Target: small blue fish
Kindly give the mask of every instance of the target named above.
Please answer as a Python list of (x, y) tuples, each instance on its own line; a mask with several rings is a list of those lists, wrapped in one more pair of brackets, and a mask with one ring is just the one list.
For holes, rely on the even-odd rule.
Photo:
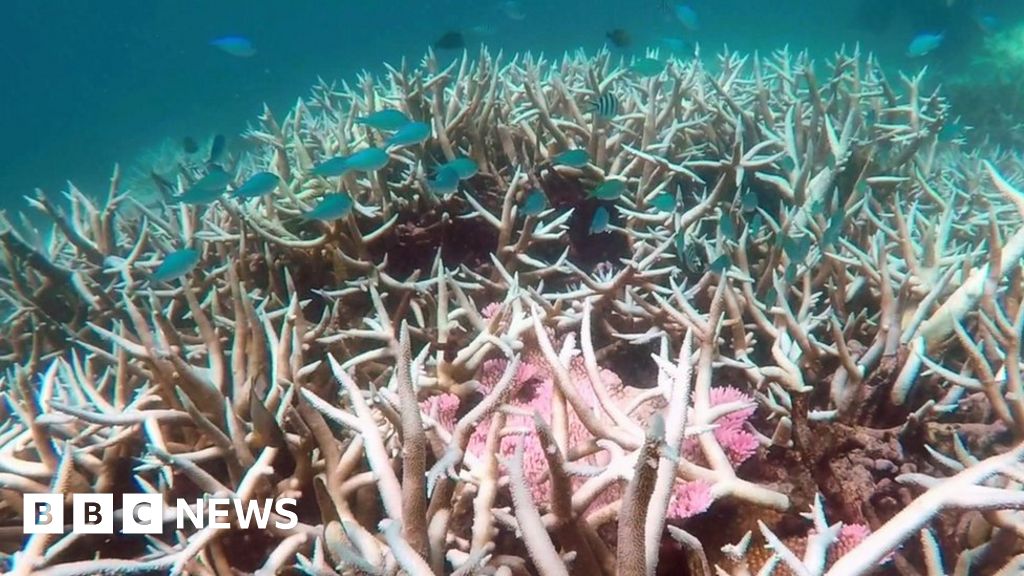
[(661, 192), (651, 200), (650, 205), (655, 209), (661, 212), (671, 212), (675, 210), (676, 206), (676, 198), (674, 195), (667, 192)]
[(608, 227), (610, 223), (610, 212), (603, 206), (599, 206), (594, 213), (588, 231), (589, 235), (594, 235), (607, 232)]
[(251, 57), (255, 55), (256, 51), (251, 41), (247, 38), (240, 36), (224, 36), (211, 41), (210, 44), (215, 47), (232, 56), (243, 58)]
[(347, 157), (338, 156), (329, 159), (314, 166), (311, 171), (311, 175), (327, 178), (341, 176), (348, 170), (346, 161)]
[(227, 186), (231, 180), (231, 175), (219, 168), (213, 168), (205, 176), (196, 182), (186, 191), (176, 198), (179, 202), (189, 204), (208, 204), (215, 201), (225, 192)]
[(619, 198), (626, 189), (626, 182), (616, 179), (608, 179), (590, 193), (587, 197), (595, 198), (602, 200), (615, 200)]
[(430, 137), (431, 131), (431, 126), (423, 122), (410, 122), (399, 129), (390, 137), (385, 142), (387, 147), (399, 146), (397, 147), (419, 144), (425, 141)]
[(735, 241), (737, 236), (735, 226), (730, 215), (724, 211), (720, 216), (719, 225), (719, 230), (722, 237), (723, 238), (728, 241)]
[(221, 190), (227, 187), (232, 178), (229, 173), (218, 167), (215, 167), (209, 170), (207, 174), (193, 185), (193, 188), (209, 191), (216, 190)]
[(459, 180), (460, 180), (458, 171), (454, 168), (449, 166), (444, 166), (436, 172), (435, 179), (429, 182), (428, 186), (431, 192), (446, 197), (453, 195), (458, 189)]
[(479, 170), (477, 163), (468, 157), (459, 157), (445, 164), (442, 168), (452, 168), (458, 175), (460, 180), (465, 180), (471, 178), (477, 174)]
[(724, 254), (720, 256), (709, 265), (709, 269), (716, 274), (721, 275), (731, 267), (731, 258), (727, 255)]
[(182, 249), (167, 254), (163, 261), (153, 272), (149, 278), (151, 282), (164, 282), (184, 276), (194, 269), (198, 263), (200, 256), (199, 251), (194, 249)]
[(359, 118), (355, 119), (356, 123), (368, 126), (377, 130), (390, 131), (396, 130), (410, 123), (410, 119), (402, 112), (396, 109), (384, 109)]
[(386, 166), (390, 159), (388, 153), (381, 149), (370, 147), (362, 150), (350, 156), (346, 160), (347, 169), (360, 172), (372, 172), (380, 169)]
[(783, 249), (789, 259), (794, 263), (802, 263), (806, 258), (809, 252), (811, 245), (811, 241), (808, 236), (802, 235), (795, 237), (788, 237), (784, 239), (782, 243)]
[(191, 205), (204, 205), (212, 203), (219, 199), (226, 190), (226, 188), (209, 190), (193, 187), (175, 198), (178, 202)]
[(579, 168), (588, 164), (590, 160), (588, 152), (583, 149), (573, 149), (561, 153), (555, 156), (553, 160), (555, 165), (562, 165), (574, 168)]
[(792, 284), (796, 280), (798, 272), (798, 265), (792, 261), (786, 268), (784, 274), (784, 279), (787, 283)]
[(741, 205), (743, 212), (753, 212), (758, 206), (758, 198), (755, 192), (749, 189), (741, 195)]
[(931, 33), (920, 33), (910, 43), (907, 50), (907, 57), (918, 57), (925, 56), (939, 47), (942, 43), (944, 39), (944, 33), (933, 34)]
[(255, 173), (238, 188), (234, 192), (234, 196), (238, 198), (249, 199), (259, 197), (270, 193), (280, 184), (280, 179), (277, 175), (270, 172), (263, 171)]
[(535, 188), (529, 191), (522, 205), (521, 213), (526, 216), (536, 216), (543, 212), (547, 205), (547, 199), (543, 191)]
[(320, 202), (312, 209), (304, 214), (305, 219), (326, 221), (330, 221), (346, 217), (351, 213), (353, 206), (353, 201), (350, 195), (344, 192), (324, 196)]
[(763, 226), (763, 219), (760, 213), (757, 213), (752, 220), (748, 223), (747, 227), (747, 231), (751, 237), (755, 236), (759, 233)]
[(698, 30), (699, 26), (699, 21), (696, 11), (691, 7), (689, 5), (677, 4), (674, 9), (674, 13), (676, 18), (688, 32), (694, 32)]

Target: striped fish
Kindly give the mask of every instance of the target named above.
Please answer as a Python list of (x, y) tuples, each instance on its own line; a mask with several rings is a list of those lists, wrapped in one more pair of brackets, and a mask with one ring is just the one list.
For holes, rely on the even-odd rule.
[(685, 268), (692, 273), (696, 273), (699, 272), (702, 264), (702, 260), (696, 244), (691, 242), (686, 245), (683, 252)]
[(597, 99), (590, 102), (587, 111), (594, 113), (601, 118), (609, 119), (615, 116), (618, 110), (619, 104), (617, 99), (611, 92), (606, 92)]
[(698, 241), (694, 238), (687, 238), (682, 232), (677, 232), (675, 240), (677, 256), (681, 262), (683, 270), (690, 273), (700, 273), (703, 262), (698, 250)]

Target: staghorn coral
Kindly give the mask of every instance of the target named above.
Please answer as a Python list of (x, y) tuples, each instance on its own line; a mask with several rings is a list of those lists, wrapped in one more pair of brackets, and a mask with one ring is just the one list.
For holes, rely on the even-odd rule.
[[(442, 67), (434, 56), (351, 85), (319, 85), (280, 119), (267, 109), (248, 135), (254, 150), (226, 166), (238, 185), (257, 170), (273, 170), (282, 181), (273, 195), (248, 201), (223, 197), (208, 205), (136, 202), (116, 173), (102, 201), (69, 188), (67, 209), (40, 192), (33, 202), (55, 225), (46, 239), (10, 220), (0, 223), (5, 311), (0, 439), (0, 519), (19, 526), (22, 493), (90, 491), (298, 498), (300, 523), (287, 532), (205, 529), (106, 542), (83, 535), (3, 535), (8, 573), (49, 575), (171, 573), (645, 574), (685, 565), (689, 574), (749, 574), (754, 530), (770, 544), (770, 562), (799, 574), (851, 575), (898, 569), (943, 573), (943, 566), (1011, 571), (1020, 563), (1024, 394), (1021, 388), (1023, 163), (1004, 151), (971, 152), (938, 142), (949, 108), (941, 95), (921, 93), (921, 76), (889, 81), (871, 58), (838, 53), (821, 78), (806, 54), (757, 57), (725, 52), (712, 63), (671, 61), (658, 76), (639, 79), (605, 53), (549, 59), (483, 53)], [(432, 125), (425, 144), (390, 150), (383, 169), (324, 178), (312, 174), (318, 163), (383, 143), (383, 136), (355, 119), (389, 107)], [(145, 278), (166, 254), (186, 246), (200, 250), (200, 264), (179, 282), (151, 286)], [(440, 166), (463, 155), (480, 167), (452, 196), (434, 196), (429, 183)], [(330, 223), (300, 218), (323, 195), (341, 191), (354, 199), (353, 213)], [(621, 103), (610, 120), (583, 113), (583, 103), (608, 92)], [(625, 182), (623, 197), (609, 202), (586, 195), (608, 177)], [(519, 203), (535, 187), (544, 191), (551, 209), (523, 217)], [(552, 162), (555, 153), (585, 148), (593, 161), (577, 169)], [(598, 205), (614, 212), (608, 234), (586, 234)], [(842, 525), (867, 525), (872, 532), (848, 551)], [(204, 175), (201, 169), (184, 165), (175, 184), (180, 194)], [(540, 380), (544, 391), (519, 403), (516, 388)], [(677, 210), (660, 210), (653, 200), (664, 192), (676, 198)], [(801, 555), (783, 544), (789, 537), (807, 538)], [(811, 535), (797, 511), (812, 509)]]

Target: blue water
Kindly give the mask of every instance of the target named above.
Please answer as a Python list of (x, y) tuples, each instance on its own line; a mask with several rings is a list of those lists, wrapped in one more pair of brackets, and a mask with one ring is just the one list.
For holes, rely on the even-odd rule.
[[(578, 48), (596, 49), (604, 44), (607, 29), (628, 29), (634, 42), (624, 53), (638, 53), (664, 36), (685, 36), (680, 26), (658, 10), (658, 0), (595, 1), (521, 0), (526, 19), (508, 19), (499, 2), (459, 0), (425, 1), (280, 1), (121, 0), (44, 2), (39, 0), (6, 0), (0, 21), (0, 159), (0, 195), (7, 203), (39, 187), (55, 193), (70, 179), (89, 193), (102, 191), (114, 162), (136, 166), (144, 152), (169, 139), (239, 133), (267, 102), (280, 115), (320, 77), (353, 81), (359, 69), (381, 70), (381, 63), (420, 58), (426, 47), (447, 30), (465, 30), (470, 46), (481, 42), (508, 51), (532, 50), (555, 54)], [(978, 39), (969, 16), (981, 9), (1009, 23), (1023, 11), (1018, 1), (994, 0), (946, 4), (948, 0), (870, 0), (826, 2), (819, 0), (694, 0), (689, 3), (700, 15), (701, 28), (689, 38), (698, 41), (708, 55), (724, 46), (745, 51), (774, 49), (786, 44), (795, 49), (807, 48), (821, 61), (842, 45), (859, 43), (890, 67), (915, 70), (926, 64), (941, 71), (955, 65)], [(946, 30), (949, 37), (941, 49), (926, 59), (910, 60), (903, 53), (915, 32)], [(231, 57), (208, 45), (212, 39), (232, 33), (250, 38), (259, 52), (249, 59)], [(469, 32), (480, 25), (493, 33), (484, 37)]]

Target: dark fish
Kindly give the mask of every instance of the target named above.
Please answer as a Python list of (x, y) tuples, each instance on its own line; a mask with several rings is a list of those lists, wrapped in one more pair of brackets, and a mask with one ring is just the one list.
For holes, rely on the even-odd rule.
[(434, 44), (434, 48), (445, 50), (454, 50), (463, 49), (465, 46), (465, 40), (463, 34), (457, 31), (448, 31), (441, 36)]
[(611, 118), (615, 116), (618, 110), (619, 102), (613, 94), (606, 92), (596, 100), (590, 102), (587, 111), (595, 113), (602, 118)]
[(165, 200), (168, 201), (175, 196), (175, 192), (174, 185), (164, 177), (159, 174), (154, 170), (151, 170), (150, 177), (155, 184), (157, 189)]
[(183, 140), (183, 149), (185, 153), (190, 155), (195, 154), (198, 150), (198, 145), (194, 139), (190, 136), (186, 136)]
[(619, 28), (606, 32), (606, 36), (610, 42), (619, 48), (624, 48), (630, 46), (632, 42), (631, 36), (628, 31)]
[(226, 147), (226, 137), (221, 134), (217, 134), (214, 138), (211, 147), (208, 162), (211, 164), (219, 162), (225, 151)]

